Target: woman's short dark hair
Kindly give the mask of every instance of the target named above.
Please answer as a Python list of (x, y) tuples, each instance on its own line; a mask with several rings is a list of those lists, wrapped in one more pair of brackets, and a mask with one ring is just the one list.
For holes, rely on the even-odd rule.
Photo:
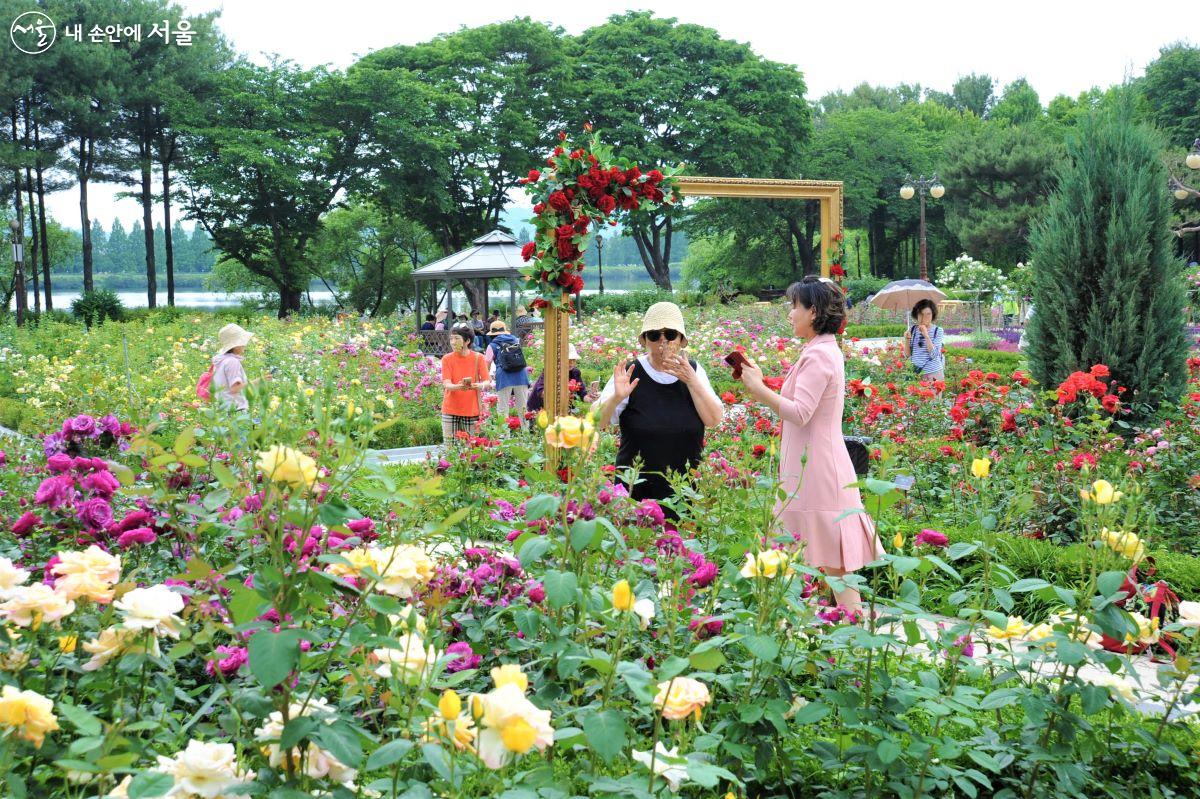
[(801, 281), (791, 284), (786, 291), (786, 297), (792, 305), (815, 309), (813, 324), (814, 331), (818, 334), (837, 334), (842, 330), (846, 317), (845, 296), (841, 289), (831, 280), (814, 275), (807, 275)]
[(425, 320), (428, 321), (434, 321), (435, 319), (435, 315), (431, 313), (427, 313), (425, 316)]
[(918, 301), (913, 307), (911, 312), (911, 316), (914, 320), (918, 319), (922, 311), (926, 308), (930, 309), (932, 313), (932, 319), (936, 321), (938, 314), (937, 304), (930, 299), (926, 298)]
[(452, 328), (451, 335), (460, 337), (465, 343), (469, 344), (473, 342), (475, 336), (475, 332), (471, 327), (463, 325), (457, 325)]

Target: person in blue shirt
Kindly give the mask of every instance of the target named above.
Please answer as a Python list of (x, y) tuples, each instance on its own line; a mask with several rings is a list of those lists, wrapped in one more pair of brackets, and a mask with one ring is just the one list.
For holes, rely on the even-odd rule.
[(485, 351), (485, 360), (490, 364), (495, 364), (495, 384), (498, 397), (497, 412), (507, 416), (515, 415), (519, 417), (525, 414), (529, 384), (529, 375), (523, 349), (519, 340), (509, 332), (504, 320), (497, 320), (490, 325), (489, 332), (492, 338)]
[(904, 333), (904, 354), (921, 380), (933, 382), (945, 380), (944, 338), (942, 329), (934, 323), (937, 317), (937, 305), (929, 299), (921, 299), (914, 305), (911, 314), (914, 323)]

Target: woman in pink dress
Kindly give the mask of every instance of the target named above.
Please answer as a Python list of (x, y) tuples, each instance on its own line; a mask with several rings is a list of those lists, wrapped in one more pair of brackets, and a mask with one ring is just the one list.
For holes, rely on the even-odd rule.
[[(845, 295), (833, 281), (811, 275), (789, 287), (785, 295), (790, 304), (789, 318), (794, 335), (807, 341), (798, 360), (790, 370), (778, 394), (764, 385), (762, 372), (753, 362), (742, 367), (742, 380), (749, 394), (781, 417), (780, 484), (787, 496), (775, 506), (780, 525), (804, 542), (805, 563), (835, 577), (856, 571), (884, 553), (872, 521), (864, 510), (858, 488), (846, 487), (858, 480), (843, 439), (842, 422), (845, 391), (844, 358), (835, 336), (845, 322)], [(849, 588), (837, 593), (838, 603), (853, 612), (862, 609), (859, 591)]]

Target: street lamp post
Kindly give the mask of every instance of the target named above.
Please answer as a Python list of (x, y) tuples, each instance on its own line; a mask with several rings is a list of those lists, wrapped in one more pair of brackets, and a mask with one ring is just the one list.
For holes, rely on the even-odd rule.
[(603, 237), (598, 233), (595, 238), (597, 249), (599, 280), (599, 294), (604, 295), (604, 286), (602, 262), (603, 244)]
[(12, 233), (12, 250), (14, 266), (14, 283), (16, 302), (16, 322), (19, 327), (24, 324), (27, 301), (24, 278), (24, 266), (23, 245), (21, 238), (21, 223), (14, 219), (9, 222), (10, 229)]
[(920, 279), (928, 282), (927, 261), (927, 251), (925, 213), (925, 198), (926, 194), (937, 200), (945, 194), (945, 188), (935, 174), (928, 180), (922, 175), (914, 181), (910, 175), (906, 175), (905, 181), (899, 192), (902, 199), (909, 200), (915, 195), (919, 196), (920, 206), (919, 221)]
[[(1172, 175), (1169, 180), (1169, 188), (1177, 201), (1183, 202), (1195, 197), (1200, 198), (1200, 189), (1184, 183)], [(1191, 170), (1200, 170), (1200, 138), (1197, 138), (1194, 142), (1191, 150), (1185, 159), (1185, 165)], [(1175, 232), (1180, 238), (1189, 233), (1200, 234), (1200, 226), (1185, 222), (1182, 227), (1176, 228)]]

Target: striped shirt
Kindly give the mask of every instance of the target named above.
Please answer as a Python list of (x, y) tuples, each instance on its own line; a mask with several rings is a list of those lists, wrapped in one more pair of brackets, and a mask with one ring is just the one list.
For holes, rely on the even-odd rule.
[(926, 345), (924, 334), (920, 332), (919, 327), (914, 325), (910, 328), (911, 334), (911, 349), (910, 362), (922, 375), (931, 374), (944, 371), (943, 332), (940, 326), (934, 325), (931, 331), (933, 350), (937, 355), (931, 355)]

